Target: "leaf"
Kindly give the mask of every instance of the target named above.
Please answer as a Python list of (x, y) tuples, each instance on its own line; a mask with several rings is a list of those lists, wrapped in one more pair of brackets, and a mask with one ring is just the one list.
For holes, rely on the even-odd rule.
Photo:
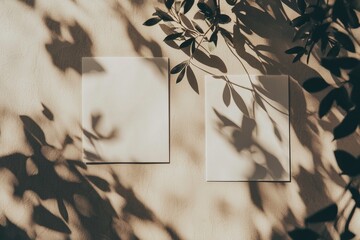
[(210, 17), (214, 15), (212, 14), (214, 14), (212, 9), (205, 3), (203, 2), (199, 2), (197, 5), (200, 10), (206, 17)]
[(332, 59), (336, 65), (337, 64), (340, 68), (345, 69), (352, 69), (356, 67), (359, 63), (359, 60), (355, 58), (351, 57), (342, 57), (340, 58)]
[(319, 106), (319, 110), (318, 115), (319, 113), (319, 118), (321, 118), (327, 114), (330, 110), (336, 98), (337, 90), (338, 89), (333, 89), (322, 99)]
[(68, 222), (69, 219), (67, 210), (63, 199), (58, 198), (57, 200), (58, 208), (59, 212), (65, 221)]
[(174, 0), (166, 0), (165, 2), (165, 6), (169, 9), (171, 9), (172, 6), (174, 2)]
[(181, 82), (184, 76), (185, 76), (186, 68), (185, 68), (182, 70), (181, 71), (178, 76), (176, 82), (177, 83)]
[(194, 3), (194, 0), (185, 0), (184, 10), (184, 14), (186, 14), (192, 7)]
[(176, 39), (182, 36), (184, 34), (181, 32), (179, 33), (177, 33), (171, 34), (164, 38), (164, 41), (171, 41)]
[(352, 41), (349, 36), (341, 32), (338, 31), (334, 33), (335, 39), (347, 50), (351, 52), (355, 52), (355, 47)]
[(229, 83), (226, 83), (223, 91), (223, 101), (227, 107), (230, 105), (231, 97), (230, 88), (228, 84)]
[(353, 239), (356, 235), (352, 232), (348, 230), (345, 230), (342, 234), (341, 232), (340, 240), (349, 240)]
[(232, 127), (239, 128), (239, 126), (231, 120), (219, 112), (214, 108), (213, 109), (214, 113), (215, 113), (221, 122), (224, 128), (225, 127)]
[(345, 151), (341, 150), (336, 150), (334, 152), (337, 163), (343, 174), (345, 174), (351, 176), (355, 176), (360, 174), (360, 163), (359, 159), (357, 159), (349, 153)]
[(349, 1), (352, 8), (358, 11), (360, 11), (360, 0), (353, 0)]
[(220, 14), (218, 17), (220, 25), (221, 24), (226, 24), (231, 22), (231, 19), (228, 15), (224, 14)]
[(345, 9), (347, 10), (347, 14), (349, 19), (349, 24), (351, 28), (358, 28), (360, 26), (358, 17), (357, 16), (357, 15), (354, 10), (353, 10), (349, 8)]
[(329, 42), (329, 39), (327, 35), (323, 35), (321, 38), (321, 52), (324, 54)]
[(143, 25), (147, 26), (151, 26), (155, 25), (161, 21), (162, 20), (158, 17), (155, 17), (151, 18), (144, 22)]
[(51, 122), (52, 121), (54, 120), (54, 116), (52, 112), (51, 112), (49, 108), (45, 107), (47, 106), (45, 105), (42, 103), (41, 102), (43, 109), (42, 113), (46, 116), (47, 120), (48, 118)]
[(192, 19), (192, 23), (197, 31), (203, 34), (204, 32), (202, 28), (194, 21)]
[(69, 228), (63, 221), (41, 205), (36, 207), (35, 206), (33, 215), (36, 223), (49, 229), (63, 233), (70, 234), (71, 230)]
[(326, 31), (330, 25), (330, 23), (326, 23), (322, 24), (318, 26), (316, 26), (313, 30), (311, 34), (311, 40), (315, 43), (319, 41), (324, 34), (326, 34)]
[(337, 44), (333, 46), (329, 51), (327, 55), (327, 57), (334, 57), (338, 56), (339, 53), (341, 49), (339, 45)]
[(43, 145), (47, 144), (46, 143), (46, 140), (45, 135), (41, 128), (40, 127), (34, 120), (27, 116), (23, 115), (21, 115), (20, 118), (23, 123), (25, 130), (40, 143)]
[(297, 5), (299, 9), (302, 14), (304, 13), (306, 8), (306, 4), (305, 0), (297, 0)]
[(301, 26), (296, 33), (293, 39), (293, 41), (295, 41), (306, 37), (308, 32), (313, 28), (313, 24), (311, 22), (307, 22), (307, 23)]
[(195, 75), (191, 67), (188, 67), (186, 70), (187, 75), (187, 79), (192, 89), (198, 94), (199, 94), (199, 90), (197, 80)]
[(240, 95), (232, 88), (231, 89), (231, 94), (233, 99), (235, 103), (242, 113), (248, 117), (249, 117), (249, 114), (248, 109), (244, 101)]
[(226, 0), (226, 1), (229, 5), (234, 6), (236, 4), (237, 0)]
[[(257, 91), (254, 92), (255, 97), (255, 101), (266, 113), (267, 111), (267, 110), (264, 104), (260, 95)], [(274, 127), (276, 127), (275, 124)]]
[(353, 187), (349, 187), (349, 190), (352, 196), (352, 198), (355, 202), (357, 208), (360, 208), (360, 195), (359, 190)]
[(218, 36), (217, 37), (218, 31), (216, 30), (211, 34), (210, 38), (210, 42), (213, 42), (215, 46), (217, 46)]
[(309, 229), (305, 228), (298, 228), (288, 233), (290, 237), (294, 240), (315, 240), (319, 239), (319, 234)]
[(338, 211), (338, 208), (336, 204), (331, 204), (331, 205), (323, 209), (322, 209), (310, 216), (305, 219), (305, 223), (313, 223), (326, 222), (333, 221), (336, 219)]
[(221, 34), (227, 42), (228, 42), (232, 44), (233, 44), (233, 38), (229, 31), (227, 31), (227, 30), (223, 28), (219, 28)]
[(186, 40), (180, 44), (179, 48), (185, 48), (191, 45), (195, 40), (195, 38), (190, 38)]
[(194, 54), (194, 53), (196, 50), (196, 41), (194, 40), (191, 45), (190, 49), (190, 53), (193, 54)]
[(158, 8), (154, 8), (156, 9), (156, 13), (155, 14), (165, 22), (174, 21), (173, 17), (164, 11)]
[(110, 187), (109, 183), (105, 180), (101, 178), (96, 176), (88, 175), (87, 177), (90, 182), (91, 182), (97, 187), (101, 190), (105, 192), (109, 192), (110, 191)]
[(300, 53), (302, 52), (298, 53), (294, 58), (292, 62), (294, 63), (300, 60), (302, 56), (303, 56), (305, 52)]
[(339, 125), (335, 127), (333, 131), (334, 139), (339, 139), (347, 136), (353, 133), (357, 128), (359, 124), (359, 115), (360, 115), (356, 109), (355, 109), (351, 111), (347, 113), (347, 114), (340, 124)]
[(299, 27), (301, 26), (310, 20), (309, 16), (306, 13), (305, 15), (301, 15), (298, 17), (292, 20), (292, 26), (295, 27)]
[(291, 48), (285, 51), (286, 54), (295, 54), (295, 53), (297, 54), (303, 52), (305, 52), (305, 48), (300, 46), (296, 46), (296, 47)]
[(353, 107), (353, 103), (351, 101), (347, 91), (343, 85), (342, 87), (341, 87), (337, 89), (336, 100), (337, 105), (341, 107), (341, 108), (347, 112)]
[(303, 84), (304, 89), (309, 92), (314, 93), (312, 92), (317, 92), (323, 90), (328, 87), (330, 86), (323, 78), (319, 77), (314, 77), (305, 81)]
[(170, 73), (173, 74), (179, 73), (183, 68), (184, 70), (184, 68), (188, 63), (188, 61), (184, 61), (175, 66), (171, 69)]

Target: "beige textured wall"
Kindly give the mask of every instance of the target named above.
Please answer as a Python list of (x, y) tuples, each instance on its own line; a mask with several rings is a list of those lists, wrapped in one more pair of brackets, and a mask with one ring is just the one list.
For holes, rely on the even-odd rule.
[[(205, 182), (204, 131), (204, 72), (196, 69), (195, 74), (199, 84), (200, 94), (195, 94), (185, 80), (176, 86), (175, 77), (171, 78), (171, 164), (93, 165), (74, 171), (64, 159), (51, 158), (53, 172), (49, 171), (39, 178), (44, 188), (33, 187), (20, 197), (13, 192), (22, 183), (10, 167), (2, 167), (0, 191), (1, 224), (9, 226), (10, 221), (36, 239), (67, 239), (66, 231), (48, 225), (60, 225), (51, 221), (46, 227), (31, 217), (34, 212), (34, 206), (42, 205), (61, 220), (65, 217), (59, 210), (57, 199), (63, 199), (68, 215), (67, 225), (72, 239), (137, 239), (151, 240), (182, 239), (189, 240), (286, 239), (286, 232), (296, 226), (301, 226), (303, 217), (341, 197), (344, 180), (338, 176), (332, 150), (338, 145), (352, 151), (359, 143), (359, 139), (354, 138), (341, 143), (332, 142), (331, 130), (342, 116), (339, 112), (334, 112), (323, 121), (319, 121), (315, 112), (321, 95), (312, 96), (302, 90), (299, 84), (309, 77), (322, 72), (315, 55), (307, 66), (303, 63), (291, 64), (292, 58), (283, 52), (294, 44), (290, 42), (293, 32), (283, 16), (280, 1), (273, 0), (267, 3), (268, 14), (255, 12), (249, 24), (258, 29), (250, 38), (269, 59), (268, 72), (261, 72), (243, 60), (249, 73), (284, 74), (292, 76), (291, 93), (291, 129), (292, 183), (286, 183), (209, 183)], [(79, 159), (81, 142), (76, 137), (81, 136), (80, 120), (81, 114), (81, 56), (164, 56), (170, 58), (170, 67), (186, 59), (186, 55), (167, 46), (162, 40), (165, 36), (160, 27), (145, 27), (141, 24), (152, 14), (155, 1), (137, 0), (35, 0), (31, 1), (1, 0), (0, 5), (0, 113), (0, 155), (5, 156), (18, 151), (29, 157), (33, 151), (26, 143), (22, 125), (19, 115), (30, 115), (43, 130), (48, 143), (60, 149), (67, 133), (75, 140), (75, 144), (67, 146), (63, 153), (66, 159)], [(228, 74), (244, 74), (244, 69), (221, 40), (214, 54), (224, 60)], [(85, 184), (89, 179), (87, 175), (98, 176), (106, 180), (110, 190), (104, 192), (94, 185)], [(43, 102), (54, 114), (54, 122), (49, 121), (41, 114)], [(26, 171), (35, 170), (30, 175), (36, 175), (36, 169), (29, 160), (24, 159)], [(214, 74), (222, 73), (218, 69), (198, 63)], [(284, 11), (292, 18), (295, 13), (283, 4)], [(54, 173), (69, 184), (60, 183), (52, 177)], [(250, 57), (257, 57), (252, 50), (246, 49)], [(330, 233), (335, 231), (330, 224), (326, 230)], [(53, 194), (41, 194), (55, 188)], [(357, 229), (354, 221), (352, 228)], [(50, 23), (52, 30), (45, 23)]]

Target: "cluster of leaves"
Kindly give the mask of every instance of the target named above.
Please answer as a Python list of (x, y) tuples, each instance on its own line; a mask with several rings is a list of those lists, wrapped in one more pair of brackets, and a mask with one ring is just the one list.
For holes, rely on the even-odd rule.
[[(226, 41), (232, 43), (233, 39), (232, 34), (220, 25), (231, 23), (231, 19), (228, 15), (221, 13), (219, 4), (221, 3), (214, 0), (212, 6), (204, 2), (197, 2), (198, 12), (204, 20), (207, 26), (207, 30), (203, 30), (201, 26), (193, 20), (189, 21), (185, 14), (190, 11), (194, 4), (194, 0), (184, 0), (180, 1), (172, 0), (166, 0), (164, 3), (166, 11), (156, 7), (153, 17), (144, 22), (144, 26), (154, 26), (162, 21), (166, 23), (170, 26), (172, 32), (167, 35), (164, 40), (165, 42), (174, 41), (178, 43), (178, 48), (189, 51), (189, 58), (173, 67), (170, 72), (172, 74), (178, 74), (176, 81), (177, 84), (182, 81), (185, 75), (186, 75), (194, 91), (198, 92), (197, 83), (190, 82), (190, 78), (194, 76), (193, 71), (190, 66), (196, 52), (202, 48), (206, 51), (211, 52), (217, 45), (219, 32), (223, 36)], [(228, 5), (235, 5), (238, 0), (227, 0)], [(206, 42), (208, 45), (208, 51), (201, 45)]]
[[(69, 207), (78, 217), (81, 224), (90, 229), (90, 233), (94, 235), (101, 231), (109, 231), (104, 226), (97, 229), (92, 227), (88, 217), (78, 206), (75, 196), (86, 198), (89, 203), (89, 208), (93, 209), (96, 214), (102, 213), (111, 219), (113, 213), (104, 213), (104, 208), (109, 208), (110, 206), (107, 202), (103, 201), (98, 192), (102, 191), (106, 192), (110, 191), (110, 186), (107, 181), (97, 176), (85, 174), (87, 167), (81, 159), (68, 159), (65, 153), (67, 148), (75, 147), (75, 139), (80, 140), (77, 137), (73, 138), (67, 134), (60, 149), (53, 146), (47, 142), (44, 131), (41, 128), (30, 116), (22, 115), (20, 119), (23, 125), (23, 129), (26, 141), (31, 148), (33, 153), (29, 156), (19, 152), (0, 157), (0, 168), (9, 169), (17, 179), (17, 183), (15, 187), (14, 198), (22, 199), (27, 191), (34, 191), (34, 201), (27, 203), (27, 208), (31, 210), (32, 216), (35, 223), (50, 230), (66, 235), (72, 234), (69, 225)], [(6, 216), (6, 227), (0, 226), (0, 238), (11, 239), (33, 239), (36, 235), (35, 231), (28, 236), (27, 233), (18, 230), (16, 226), (17, 222), (12, 223)], [(43, 202), (50, 199), (56, 200), (60, 216), (54, 214), (43, 205)], [(42, 113), (49, 121), (54, 121), (54, 114), (42, 103), (43, 109)]]
[[(297, 30), (293, 40), (303, 40), (305, 46), (297, 46), (287, 50), (286, 53), (291, 54), (296, 54), (293, 62), (299, 61), (303, 55), (307, 55), (307, 63), (315, 46), (318, 45), (322, 54), (321, 65), (329, 71), (342, 82), (337, 86), (332, 86), (325, 81), (322, 77), (316, 77), (306, 80), (303, 85), (306, 90), (311, 93), (328, 90), (327, 94), (320, 102), (318, 113), (320, 118), (328, 114), (334, 104), (346, 115), (341, 121), (333, 130), (334, 139), (342, 139), (356, 132), (360, 124), (360, 60), (354, 57), (351, 57), (347, 54), (356, 52), (355, 44), (359, 45), (357, 40), (352, 33), (351, 29), (360, 27), (359, 20), (355, 11), (360, 11), (360, 2), (356, 0), (336, 0), (333, 5), (326, 4), (318, 0), (316, 5), (309, 4), (304, 0), (297, 0), (300, 16), (292, 20), (292, 24)], [(338, 165), (343, 174), (352, 178), (359, 177), (360, 173), (360, 156), (356, 157), (343, 150), (336, 150), (334, 153)], [(347, 218), (345, 226), (341, 232), (341, 240), (346, 240), (353, 239), (356, 235), (349, 230), (350, 222), (356, 209), (360, 207), (360, 199), (359, 186), (353, 186), (351, 181), (346, 187), (345, 190), (350, 192), (355, 203), (354, 207)], [(326, 208), (307, 218), (305, 223), (334, 221), (335, 228), (338, 216), (336, 203)], [(295, 240), (300, 239), (321, 239), (320, 235), (309, 228), (301, 228), (289, 232), (290, 237)]]
[[(356, 12), (360, 10), (360, 0), (335, 0), (332, 5), (322, 0), (317, 1), (297, 0), (300, 15), (291, 22), (296, 31), (293, 41), (299, 41), (303, 43), (285, 51), (286, 53), (295, 55), (293, 62), (297, 62), (305, 55), (308, 63), (313, 50), (318, 50), (322, 54), (321, 65), (328, 70), (342, 82), (337, 87), (329, 84), (322, 77), (315, 77), (307, 80), (303, 86), (306, 90), (312, 93), (328, 90), (327, 94), (320, 104), (318, 113), (320, 118), (328, 114), (333, 106), (337, 105), (345, 115), (344, 119), (333, 129), (334, 139), (342, 139), (352, 134), (358, 129), (360, 120), (360, 60), (347, 54), (356, 55), (356, 45), (360, 47), (359, 42), (352, 33), (352, 29), (360, 27), (359, 20)], [(214, 0), (204, 1), (199, 1), (196, 5), (194, 0), (164, 0), (165, 10), (157, 8), (152, 17), (143, 24), (150, 27), (163, 21), (171, 30), (164, 39), (167, 43), (175, 42), (178, 48), (189, 53), (189, 59), (178, 64), (171, 69), (171, 74), (177, 74), (176, 82), (180, 83), (186, 74), (192, 89), (198, 92), (197, 84), (191, 83), (190, 80), (194, 75), (192, 67), (195, 54), (201, 51), (211, 52), (217, 45), (219, 36), (222, 36), (227, 44), (235, 49), (240, 44), (234, 41), (236, 32), (232, 33), (227, 31), (223, 25), (231, 22), (231, 18), (227, 15), (222, 13), (220, 6), (221, 1)], [(289, 234), (292, 239), (320, 239), (321, 235), (311, 230), (308, 225), (313, 223), (328, 222), (334, 221), (334, 227), (339, 217), (337, 204), (335, 203), (304, 219), (306, 227), (293, 230)], [(360, 175), (360, 157), (355, 157), (343, 150), (335, 150), (335, 155), (337, 163), (342, 173), (353, 178)], [(360, 206), (360, 198), (359, 187), (349, 184), (346, 188), (352, 195), (355, 205), (353, 210), (348, 217), (345, 227), (341, 231), (341, 240), (352, 239), (356, 236), (349, 229), (349, 225), (355, 210)], [(230, 81), (225, 78), (226, 84), (223, 91), (223, 101), (227, 107), (233, 98), (235, 103), (244, 114), (249, 115), (248, 111), (240, 96), (235, 90)], [(202, 26), (208, 26), (205, 30), (196, 22), (185, 17), (195, 4), (199, 10), (197, 14), (203, 21)], [(254, 99), (261, 106), (261, 96), (253, 89)], [(241, 2), (237, 0), (225, 0), (228, 5), (233, 6)], [(232, 11), (237, 14), (236, 9)], [(208, 47), (204, 47), (206, 43)]]
[(358, 28), (360, 25), (355, 10), (360, 10), (357, 0), (348, 1), (338, 0), (331, 6), (320, 1), (315, 4), (308, 4), (303, 0), (297, 0), (300, 16), (292, 20), (292, 26), (298, 29), (292, 41), (303, 40), (305, 46), (296, 46), (286, 51), (289, 54), (296, 54), (294, 58), (293, 62), (299, 61), (303, 55), (307, 55), (307, 62), (308, 62), (312, 51), (315, 46), (319, 45), (322, 53), (330, 58), (338, 56), (340, 52), (341, 48), (343, 48), (351, 52), (355, 52), (355, 47), (351, 39), (344, 31), (350, 31), (351, 28)]

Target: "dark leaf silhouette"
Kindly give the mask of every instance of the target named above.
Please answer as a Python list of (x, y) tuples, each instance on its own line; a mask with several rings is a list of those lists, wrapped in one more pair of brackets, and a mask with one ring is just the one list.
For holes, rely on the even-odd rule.
[(355, 47), (352, 41), (349, 36), (341, 32), (337, 31), (334, 35), (337, 41), (347, 50), (351, 52), (355, 52)]
[(174, 20), (171, 15), (170, 15), (164, 11), (158, 8), (155, 8), (156, 10), (155, 14), (162, 20), (165, 22), (174, 21)]
[(213, 15), (213, 11), (207, 4), (203, 2), (199, 2), (197, 5), (200, 10), (205, 16), (210, 17)]
[(147, 20), (142, 24), (146, 26), (151, 26), (155, 25), (161, 21), (162, 20), (158, 17), (154, 17), (152, 18), (151, 18)]
[(47, 144), (46, 143), (46, 141), (44, 133), (37, 123), (34, 120), (27, 116), (23, 115), (21, 115), (20, 118), (23, 123), (25, 128), (28, 133), (34, 137), (37, 141), (43, 145)]
[(338, 53), (339, 55), (341, 49), (339, 45), (337, 44), (335, 44), (329, 51), (327, 55), (327, 57), (334, 57), (338, 56)]
[(351, 176), (355, 176), (360, 174), (360, 161), (347, 152), (342, 150), (336, 150), (334, 152), (337, 163), (343, 174), (345, 174)]
[(68, 213), (64, 202), (63, 199), (57, 199), (58, 208), (59, 212), (65, 221), (68, 222)]
[(218, 31), (216, 30), (211, 34), (210, 38), (210, 42), (214, 43), (215, 46), (217, 46), (218, 37), (217, 33), (218, 35)]
[(220, 25), (221, 24), (226, 24), (231, 22), (231, 19), (228, 15), (224, 14), (220, 14), (218, 17)]
[(188, 81), (192, 89), (198, 94), (199, 94), (199, 90), (197, 80), (195, 75), (191, 67), (189, 67), (186, 69), (187, 77)]
[(196, 38), (190, 38), (186, 40), (180, 44), (179, 48), (185, 48), (189, 46), (194, 43), (195, 39)]
[(352, 199), (355, 201), (357, 209), (358, 208), (360, 208), (360, 194), (359, 190), (353, 187), (350, 187), (349, 190), (352, 196)]
[(305, 52), (305, 48), (300, 46), (296, 46), (296, 47), (291, 48), (285, 51), (285, 53), (289, 54), (293, 54), (297, 53), (296, 54), (300, 53), (304, 53)]
[(54, 115), (53, 114), (47, 106), (42, 103), (41, 103), (43, 107), (43, 111), (42, 112), (46, 117), (48, 119), (51, 121), (55, 120), (54, 119)]
[(351, 134), (357, 129), (359, 122), (359, 114), (357, 110), (355, 109), (348, 113), (339, 125), (335, 127), (333, 131), (334, 139), (339, 139), (347, 136)]
[(312, 230), (305, 228), (301, 229), (299, 228), (294, 230), (290, 232), (289, 231), (289, 236), (294, 240), (315, 240), (319, 239), (319, 235), (315, 232)]
[(296, 33), (293, 39), (293, 41), (299, 40), (304, 38), (308, 36), (308, 33), (311, 29), (312, 31), (313, 26), (311, 22), (307, 22), (307, 23), (301, 26)]
[(226, 127), (232, 127), (239, 128), (239, 126), (231, 120), (217, 111), (214, 107), (213, 109), (214, 111), (217, 116), (222, 123), (223, 126)]
[(185, 75), (186, 69), (187, 68), (183, 68), (179, 74), (176, 80), (176, 84), (177, 83), (181, 82)]
[(231, 89), (231, 94), (234, 101), (236, 105), (245, 116), (249, 117), (249, 114), (248, 109), (244, 101), (240, 95), (232, 88)]
[(297, 0), (297, 4), (299, 9), (302, 14), (304, 13), (306, 8), (306, 4), (305, 0)]
[(321, 118), (327, 114), (330, 110), (336, 98), (337, 90), (338, 89), (333, 89), (322, 99), (320, 103), (319, 108), (318, 115), (319, 113), (319, 118)]
[(60, 232), (69, 234), (71, 231), (67, 225), (58, 217), (53, 214), (41, 205), (34, 208), (34, 219), (36, 223), (49, 229)]
[(342, 234), (341, 232), (340, 240), (349, 240), (353, 239), (356, 235), (352, 232), (348, 230), (345, 230)]
[(254, 92), (255, 98), (255, 102), (266, 112), (267, 112), (266, 108), (262, 99), (260, 95), (257, 91)]
[(319, 77), (313, 77), (315, 78), (311, 78), (305, 81), (303, 84), (304, 89), (309, 92), (317, 92), (325, 89), (326, 88), (330, 86), (323, 78)]
[(357, 58), (347, 57), (342, 57), (340, 58), (323, 58), (321, 61), (322, 66), (323, 66), (329, 70), (332, 73), (337, 76), (341, 76), (340, 69), (351, 69), (355, 67), (359, 64), (359, 60), (355, 59)]
[(191, 44), (190, 49), (190, 53), (193, 54), (194, 54), (194, 53), (196, 50), (196, 41), (194, 40)]
[(178, 33), (171, 34), (164, 38), (164, 41), (171, 41), (181, 37), (183, 34), (182, 32)]
[(331, 204), (331, 205), (321, 210), (306, 218), (305, 221), (307, 223), (315, 223), (332, 221), (336, 219), (338, 211), (338, 208), (336, 204)]
[(223, 28), (219, 28), (220, 32), (226, 41), (227, 41), (232, 44), (233, 42), (233, 38), (229, 31), (227, 31), (227, 30)]
[(226, 1), (229, 5), (234, 6), (237, 2), (237, 0), (226, 0)]
[(292, 62), (294, 63), (300, 60), (302, 56), (303, 56), (305, 52), (301, 52), (297, 54), (294, 58)]
[(341, 107), (341, 108), (347, 112), (349, 112), (352, 107), (353, 107), (353, 103), (351, 101), (347, 91), (343, 85), (342, 87), (341, 87), (337, 89), (336, 100), (337, 105)]
[(184, 14), (188, 12), (192, 7), (194, 3), (194, 0), (185, 0), (184, 9)]
[(165, 3), (165, 4), (168, 9), (172, 9), (171, 8), (174, 3), (174, 0), (166, 0)]
[(175, 74), (178, 73), (185, 68), (185, 66), (189, 63), (186, 61), (184, 61), (180, 63), (172, 68), (170, 72), (171, 74)]
[(228, 107), (230, 105), (231, 97), (230, 88), (228, 84), (226, 82), (223, 92), (223, 100), (226, 106)]
[(292, 20), (292, 26), (295, 27), (299, 27), (306, 23), (306, 22), (310, 20), (309, 15), (300, 15), (300, 16)]
[(101, 178), (96, 176), (89, 176), (91, 175), (87, 176), (87, 177), (89, 180), (91, 182), (97, 187), (103, 191), (106, 192), (110, 191), (110, 187), (108, 182)]

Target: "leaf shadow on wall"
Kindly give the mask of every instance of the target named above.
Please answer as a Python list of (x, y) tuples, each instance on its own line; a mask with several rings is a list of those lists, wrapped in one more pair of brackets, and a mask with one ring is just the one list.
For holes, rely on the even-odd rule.
[[(14, 190), (7, 192), (8, 196), (1, 196), (12, 200), (13, 204), (7, 206), (10, 211), (14, 211), (18, 202), (20, 207), (26, 207), (30, 220), (26, 226), (21, 223), (14, 222), (5, 215), (6, 226), (0, 226), (0, 236), (6, 239), (34, 239), (39, 234), (37, 226), (54, 231), (68, 239), (72, 235), (74, 225), (70, 224), (74, 221), (74, 216), (79, 219), (79, 223), (90, 239), (139, 239), (128, 222), (130, 218), (151, 223), (159, 227), (173, 239), (178, 240), (182, 239), (174, 229), (160, 221), (156, 216), (136, 195), (130, 187), (125, 187), (121, 182), (118, 175), (110, 169), (111, 181), (92, 174), (81, 159), (67, 158), (67, 151), (80, 151), (79, 144), (81, 138), (67, 134), (60, 149), (53, 146), (46, 141), (46, 134), (31, 116), (20, 116), (26, 141), (33, 151), (30, 156), (19, 152), (0, 157), (0, 171), (10, 172), (15, 181), (6, 181), (7, 175), (3, 173), (3, 182), (9, 182), (7, 187)], [(115, 209), (105, 194), (114, 193), (123, 199), (125, 203), (120, 209)], [(46, 108), (44, 115), (47, 121), (56, 121), (56, 116), (43, 104)], [(51, 200), (56, 201), (57, 209), (49, 208), (45, 203)], [(110, 138), (112, 137), (99, 133), (95, 140)], [(95, 128), (101, 116), (94, 116), (93, 119)], [(116, 214), (121, 211), (121, 217)], [(30, 192), (32, 197), (28, 197)]]
[[(284, 1), (276, 0), (271, 2), (258, 1), (251, 3), (247, 1), (240, 1), (234, 6), (232, 10), (236, 16), (236, 22), (233, 27), (234, 48), (238, 59), (246, 62), (252, 67), (264, 74), (282, 74), (291, 76), (290, 89), (291, 102), (290, 107), (290, 117), (291, 125), (295, 133), (301, 144), (311, 152), (313, 158), (313, 162), (316, 174), (314, 174), (300, 166), (300, 171), (296, 176), (292, 176), (293, 180), (299, 184), (300, 190), (299, 194), (306, 207), (306, 214), (310, 214), (330, 203), (332, 201), (326, 189), (325, 181), (330, 181), (335, 184), (342, 187), (346, 185), (345, 181), (340, 177), (338, 172), (332, 166), (329, 170), (322, 162), (324, 158), (321, 151), (321, 139), (319, 134), (322, 128), (324, 131), (332, 129), (339, 121), (333, 114), (330, 115), (332, 122), (330, 126), (326, 126), (323, 122), (315, 119), (313, 115), (307, 111), (307, 106), (304, 93), (301, 86), (306, 79), (315, 76), (320, 76), (316, 70), (301, 62), (292, 65), (292, 57), (283, 52), (293, 45), (292, 40), (294, 33), (294, 29), (290, 27), (289, 20), (284, 9), (283, 4), (295, 11), (298, 11), (296, 1)], [(287, 189), (287, 184), (279, 183), (270, 184), (251, 182), (249, 186), (253, 202), (260, 210), (264, 211), (264, 202), (268, 202), (267, 192), (279, 192), (279, 194)], [(293, 226), (301, 226), (303, 223), (297, 221), (289, 205), (287, 209), (287, 213), (283, 218), (278, 220)], [(283, 229), (273, 228), (272, 239), (283, 239), (286, 234)], [(256, 44), (257, 41), (253, 41), (254, 37), (265, 40), (266, 43)], [(316, 200), (308, 198), (316, 193)], [(317, 100), (321, 99), (322, 95), (314, 95)], [(327, 229), (323, 232), (325, 236), (330, 235)], [(269, 201), (275, 207), (277, 203)], [(318, 56), (314, 56), (318, 60)]]

